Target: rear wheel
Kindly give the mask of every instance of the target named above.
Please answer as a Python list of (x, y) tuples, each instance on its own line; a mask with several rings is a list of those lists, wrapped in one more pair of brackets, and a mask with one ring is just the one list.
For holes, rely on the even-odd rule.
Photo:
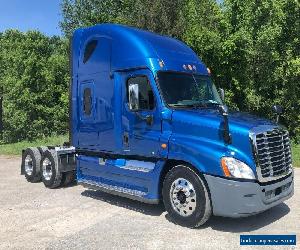
[(41, 179), (40, 169), (41, 159), (41, 155), (40, 151), (36, 148), (32, 147), (33, 148), (27, 148), (24, 153), (23, 160), (24, 171), (27, 181), (32, 182), (39, 182)]
[(42, 170), (42, 180), (45, 186), (49, 188), (55, 188), (60, 186), (62, 182), (62, 173), (59, 171), (58, 166), (58, 160), (56, 152), (53, 150), (46, 150), (43, 155), (41, 168)]
[(197, 227), (202, 225), (210, 218), (211, 214), (211, 204), (207, 189), (204, 182), (201, 178), (191, 167), (182, 165), (178, 165), (170, 170), (167, 174), (164, 181), (163, 186), (163, 199), (165, 207), (172, 221), (180, 225), (188, 227)]

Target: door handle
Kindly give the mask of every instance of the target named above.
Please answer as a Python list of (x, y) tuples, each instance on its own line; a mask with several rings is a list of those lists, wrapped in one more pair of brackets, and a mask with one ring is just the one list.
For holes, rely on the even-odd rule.
[(124, 132), (123, 137), (123, 142), (125, 146), (128, 146), (129, 144), (129, 137), (127, 132)]
[(145, 118), (147, 125), (151, 126), (153, 123), (153, 115), (147, 115)]
[(140, 119), (144, 121), (146, 121), (147, 125), (151, 126), (153, 123), (153, 117), (152, 113), (151, 115), (146, 115), (145, 117), (140, 114), (137, 112), (135, 112), (136, 116)]

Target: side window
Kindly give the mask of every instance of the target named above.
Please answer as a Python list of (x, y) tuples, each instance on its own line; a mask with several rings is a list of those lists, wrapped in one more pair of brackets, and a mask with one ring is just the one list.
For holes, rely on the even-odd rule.
[(111, 72), (111, 39), (104, 37), (96, 37), (87, 38), (90, 40), (85, 41), (81, 49), (80, 60), (78, 66), (78, 73), (83, 76), (84, 75), (88, 75), (103, 72)]
[(131, 110), (153, 110), (155, 105), (154, 99), (154, 95), (148, 79), (146, 76), (136, 76), (138, 77), (133, 77), (128, 79), (127, 84), (127, 101)]
[(86, 88), (84, 89), (83, 98), (83, 109), (84, 113), (86, 116), (90, 116), (91, 115), (92, 107), (92, 93), (90, 88)]
[(92, 41), (88, 42), (86, 46), (84, 52), (83, 61), (84, 65), (90, 58), (95, 50), (97, 46), (98, 42), (97, 40), (90, 40)]

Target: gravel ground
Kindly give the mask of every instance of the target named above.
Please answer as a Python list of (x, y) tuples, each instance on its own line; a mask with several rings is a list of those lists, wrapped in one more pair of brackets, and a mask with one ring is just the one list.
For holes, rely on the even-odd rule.
[[(198, 229), (188, 229), (172, 224), (162, 206), (145, 204), (99, 192), (91, 191), (77, 185), (53, 190), (46, 189), (42, 183), (29, 184), (19, 172), (20, 158), (0, 156), (0, 249), (130, 249), (221, 249), (253, 249), (248, 246), (243, 247), (239, 245), (239, 234), (297, 234), (298, 239), (300, 235), (300, 169), (295, 170), (295, 196), (284, 203), (261, 214), (247, 218), (235, 219), (216, 217), (212, 217), (206, 225)], [(281, 247), (277, 246), (271, 249), (300, 249), (299, 242), (297, 247)]]

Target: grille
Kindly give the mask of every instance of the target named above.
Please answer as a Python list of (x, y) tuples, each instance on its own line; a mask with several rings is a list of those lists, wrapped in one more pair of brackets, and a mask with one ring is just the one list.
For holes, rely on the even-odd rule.
[(277, 177), (288, 173), (292, 162), (291, 153), (291, 149), (289, 136), (287, 131), (279, 129), (275, 129), (261, 133), (256, 134), (256, 153), (257, 159), (261, 173), (260, 173), (263, 178), (273, 177)]

